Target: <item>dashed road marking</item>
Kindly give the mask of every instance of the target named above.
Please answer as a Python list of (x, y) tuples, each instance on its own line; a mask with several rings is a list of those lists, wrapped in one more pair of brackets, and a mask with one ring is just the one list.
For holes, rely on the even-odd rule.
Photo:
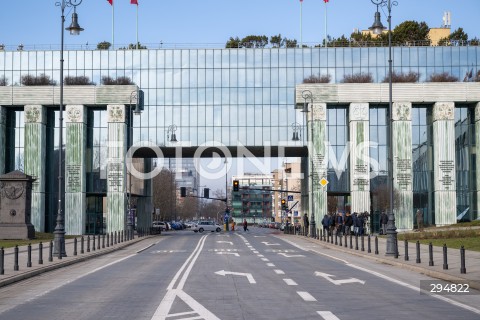
[(266, 265), (270, 267), (274, 267), (276, 266), (272, 263), (267, 263)]
[(297, 294), (305, 301), (310, 302), (317, 301), (312, 295), (307, 292), (303, 291), (298, 291)]
[(318, 314), (325, 320), (339, 320), (339, 318), (335, 316), (332, 312), (328, 311), (317, 311)]
[(294, 280), (290, 279), (283, 279), (283, 280), (287, 285), (292, 286), (296, 286), (297, 284)]
[(284, 271), (279, 269), (275, 269), (274, 272), (279, 275), (285, 274), (285, 272)]

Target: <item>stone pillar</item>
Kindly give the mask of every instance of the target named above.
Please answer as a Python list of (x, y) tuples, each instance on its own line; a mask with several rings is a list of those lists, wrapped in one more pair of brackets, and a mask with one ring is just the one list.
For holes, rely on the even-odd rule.
[(455, 134), (454, 111), (454, 102), (436, 102), (433, 107), (433, 124), (434, 158), (434, 188), (435, 210), (435, 222), (436, 226), (442, 226), (456, 223), (456, 183), (455, 150)]
[[(152, 220), (153, 205), (152, 200), (152, 179), (146, 179), (143, 181), (144, 185), (144, 192), (143, 197), (139, 197), (137, 200), (137, 212), (136, 210), (137, 218), (137, 228), (145, 229), (150, 227)], [(152, 159), (144, 159), (144, 168), (145, 168), (144, 172), (148, 173), (152, 171)]]
[(65, 172), (65, 233), (71, 235), (81, 235), (85, 233), (86, 219), (86, 139), (87, 132), (86, 120), (86, 107), (82, 105), (66, 105), (66, 139)]
[(25, 125), (24, 150), (24, 165), (25, 175), (33, 176), (35, 180), (32, 186), (31, 213), (31, 222), (37, 232), (45, 232), (45, 193), (46, 139), (46, 108), (41, 105), (25, 105), (24, 109)]
[[(476, 162), (475, 164), (477, 169), (475, 174), (476, 184), (476, 190), (470, 190), (476, 194), (476, 207), (477, 215), (475, 216), (472, 212), (471, 215), (472, 219), (475, 219), (479, 217), (478, 211), (480, 207), (480, 150), (480, 102), (475, 105), (475, 138), (476, 144), (475, 146)], [(475, 208), (472, 208), (471, 212)]]
[(126, 173), (125, 158), (127, 150), (127, 136), (126, 113), (127, 110), (125, 105), (107, 105), (108, 127), (108, 133), (107, 146), (108, 150), (107, 165), (107, 232), (121, 231), (126, 229), (126, 211), (127, 205), (126, 188)]
[(394, 199), (394, 209), (396, 226), (398, 231), (413, 230), (414, 221), (413, 194), (413, 188), (412, 179), (413, 175), (412, 166), (412, 121), (411, 123), (412, 105), (410, 102), (396, 102), (392, 104), (393, 112), (392, 116), (393, 146), (393, 177)]
[(309, 201), (310, 220), (313, 212), (315, 218), (316, 228), (321, 228), (321, 221), (323, 217), (327, 212), (327, 187), (321, 184), (322, 179), (326, 180), (327, 176), (328, 154), (328, 149), (326, 143), (326, 133), (327, 135), (326, 125), (327, 105), (324, 103), (314, 103), (311, 107), (313, 112), (307, 113), (308, 121), (307, 119), (309, 133), (308, 135), (312, 142), (313, 143), (309, 143), (309, 188), (312, 201)]
[(0, 146), (2, 146), (0, 149), (0, 174), (6, 173), (5, 172), (5, 156), (6, 136), (6, 108), (2, 106), (0, 106)]
[(350, 179), (351, 201), (351, 212), (362, 213), (366, 211), (370, 212), (370, 178), (369, 129), (369, 103), (351, 103), (349, 109), (350, 148), (350, 165), (351, 175)]

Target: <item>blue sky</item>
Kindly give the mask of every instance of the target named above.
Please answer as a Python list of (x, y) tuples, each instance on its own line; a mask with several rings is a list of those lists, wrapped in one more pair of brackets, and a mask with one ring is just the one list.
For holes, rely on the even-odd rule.
[[(297, 39), (300, 43), (300, 0), (243, 0), (239, 1), (227, 0), (139, 0), (139, 42), (146, 44), (158, 44), (162, 41), (165, 47), (180, 43), (185, 47), (191, 44), (198, 48), (202, 44), (215, 44), (219, 48), (232, 36), (242, 37), (253, 34), (269, 36), (279, 34), (290, 39)], [(3, 0), (0, 15), (0, 43), (8, 45), (58, 45), (60, 41), (60, 9), (55, 6), (55, 0)], [(338, 37), (344, 34), (348, 37), (355, 28), (366, 29), (372, 24), (375, 7), (370, 0), (330, 0), (326, 6), (323, 0), (303, 0), (302, 39), (304, 43), (320, 43), (325, 35), (325, 7), (328, 7), (327, 22), (328, 35)], [(478, 17), (480, 10), (480, 0), (398, 0), (398, 6), (392, 8), (392, 25), (394, 26), (406, 20), (424, 21), (431, 27), (441, 27), (444, 10), (451, 12), (452, 31), (462, 26), (471, 38), (480, 36)], [(75, 37), (66, 35), (65, 44), (96, 44), (101, 41), (112, 41), (112, 9), (107, 0), (84, 0), (77, 9), (80, 24), (85, 30), (81, 35)], [(115, 0), (115, 45), (123, 45), (136, 42), (136, 6), (131, 4), (129, 0)], [(70, 24), (70, 16), (66, 17), (66, 24)], [(386, 26), (386, 19), (384, 14), (382, 20)]]

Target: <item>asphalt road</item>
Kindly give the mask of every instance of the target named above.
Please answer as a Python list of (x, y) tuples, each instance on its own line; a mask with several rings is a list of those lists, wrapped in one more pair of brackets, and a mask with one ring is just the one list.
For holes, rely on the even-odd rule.
[(381, 265), (326, 249), (297, 237), (286, 237), (267, 229), (251, 228), (249, 232), (195, 233), (191, 231), (174, 232), (148, 239), (116, 252), (38, 276), (0, 289), (0, 319), (63, 319), (258, 319), (410, 319), (480, 319), (480, 295), (473, 291), (468, 295), (433, 296), (419, 293), (419, 281), (432, 279), (390, 266)]

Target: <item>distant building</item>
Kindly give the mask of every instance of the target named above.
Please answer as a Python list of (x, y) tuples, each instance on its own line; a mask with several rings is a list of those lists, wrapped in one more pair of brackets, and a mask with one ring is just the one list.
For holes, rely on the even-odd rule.
[(272, 201), (272, 193), (273, 179), (271, 175), (257, 174), (246, 174), (242, 176), (233, 176), (232, 179), (239, 181), (239, 192), (232, 191), (232, 216), (237, 223), (243, 221), (244, 218), (250, 223), (273, 220)]

